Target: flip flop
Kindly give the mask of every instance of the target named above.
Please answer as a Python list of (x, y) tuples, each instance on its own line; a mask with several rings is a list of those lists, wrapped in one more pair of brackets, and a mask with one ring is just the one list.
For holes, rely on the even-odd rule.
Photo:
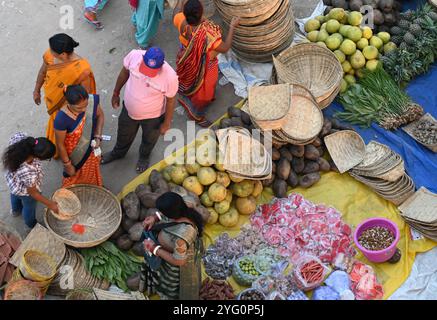
[(87, 22), (92, 25), (98, 30), (102, 30), (104, 27), (103, 25), (100, 21), (96, 20), (92, 20), (86, 16), (86, 13), (84, 13), (83, 17), (85, 20)]
[(136, 168), (137, 173), (141, 174), (146, 171), (149, 167), (149, 160), (140, 160), (142, 159), (138, 160)]

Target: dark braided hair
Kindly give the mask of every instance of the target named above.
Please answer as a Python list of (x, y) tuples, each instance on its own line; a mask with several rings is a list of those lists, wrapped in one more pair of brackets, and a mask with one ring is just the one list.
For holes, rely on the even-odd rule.
[(89, 98), (89, 95), (85, 88), (81, 85), (69, 85), (71, 86), (67, 86), (64, 90), (64, 95), (67, 101), (70, 105), (76, 105), (82, 101)]
[(177, 219), (183, 217), (187, 218), (194, 222), (197, 227), (199, 235), (200, 236), (202, 235), (204, 224), (202, 216), (195, 210), (188, 207), (183, 199), (179, 194), (172, 192), (167, 192), (162, 195), (157, 199), (156, 204), (157, 209), (167, 217), (173, 219)]
[(55, 53), (60, 54), (65, 53), (70, 54), (74, 52), (74, 48), (78, 47), (79, 43), (74, 40), (73, 38), (68, 35), (64, 33), (60, 33), (55, 35), (49, 39), (49, 43), (50, 47)]
[(187, 22), (190, 26), (198, 26), (201, 21), (203, 15), (204, 9), (202, 3), (198, 0), (188, 0), (184, 6), (183, 11), (185, 17)]
[(28, 137), (14, 144), (9, 146), (5, 151), (2, 158), (3, 165), (5, 169), (11, 172), (15, 172), (28, 158), (32, 156), (41, 160), (45, 160), (50, 159), (55, 155), (56, 149), (54, 144), (46, 138), (38, 138)]

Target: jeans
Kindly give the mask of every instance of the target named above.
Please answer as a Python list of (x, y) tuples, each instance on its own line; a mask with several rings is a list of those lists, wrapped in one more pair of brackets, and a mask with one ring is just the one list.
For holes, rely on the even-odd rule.
[(36, 218), (36, 209), (37, 201), (30, 196), (18, 196), (11, 193), (11, 207), (14, 212), (21, 212), (23, 216), (25, 223), (29, 228), (33, 228), (37, 223)]
[(144, 161), (148, 159), (154, 147), (160, 136), (160, 131), (159, 131), (161, 124), (164, 122), (165, 114), (158, 118), (139, 120), (135, 120), (129, 117), (128, 113), (124, 104), (118, 120), (118, 125), (117, 142), (112, 152), (112, 156), (117, 159), (122, 158), (126, 155), (131, 146), (134, 141), (140, 126), (142, 129), (142, 140), (139, 152), (140, 154), (139, 159)]

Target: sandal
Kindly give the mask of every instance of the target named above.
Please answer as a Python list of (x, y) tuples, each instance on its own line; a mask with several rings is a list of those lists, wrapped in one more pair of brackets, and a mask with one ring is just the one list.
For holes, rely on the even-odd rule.
[(136, 169), (137, 173), (141, 174), (145, 172), (149, 167), (149, 160), (145, 160), (139, 159), (137, 163)]
[(118, 159), (119, 158), (117, 158), (112, 155), (112, 152), (108, 152), (102, 155), (100, 163), (103, 165), (110, 163)]
[(84, 16), (85, 21), (92, 25), (98, 30), (100, 30), (104, 28), (103, 24), (99, 21), (98, 20), (94, 20), (86, 14), (89, 12), (85, 12), (83, 18)]

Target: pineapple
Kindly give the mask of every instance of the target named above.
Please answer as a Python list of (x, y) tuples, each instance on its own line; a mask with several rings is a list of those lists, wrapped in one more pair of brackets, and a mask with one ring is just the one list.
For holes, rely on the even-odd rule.
[(397, 45), (398, 45), (402, 42), (403, 38), (403, 37), (399, 35), (396, 35), (392, 37), (391, 40), (393, 42)]
[(403, 38), (406, 44), (410, 45), (414, 45), (416, 40), (414, 36), (414, 35), (409, 32), (407, 32), (404, 36), (404, 38)]
[(406, 50), (408, 47), (406, 43), (404, 42), (403, 42), (399, 45), (399, 49), (402, 50)]
[(402, 17), (407, 20), (411, 21), (413, 20), (415, 15), (414, 11), (410, 10), (408, 10), (403, 13), (402, 12)]
[(418, 18), (414, 20), (414, 24), (417, 24), (421, 26), (427, 23), (425, 19), (423, 18)]
[(399, 27), (397, 26), (393, 26), (390, 31), (390, 33), (394, 36), (398, 35), (402, 35), (404, 31)]
[(430, 12), (427, 14), (429, 18), (430, 17), (433, 21), (437, 21), (437, 13), (433, 11), (431, 12)]
[(422, 31), (422, 27), (421, 29), (420, 25), (416, 24), (411, 24), (410, 27), (409, 32), (415, 36), (417, 37), (421, 35)]
[(400, 20), (398, 24), (399, 27), (403, 29), (408, 30), (410, 26), (410, 22), (406, 20)]

